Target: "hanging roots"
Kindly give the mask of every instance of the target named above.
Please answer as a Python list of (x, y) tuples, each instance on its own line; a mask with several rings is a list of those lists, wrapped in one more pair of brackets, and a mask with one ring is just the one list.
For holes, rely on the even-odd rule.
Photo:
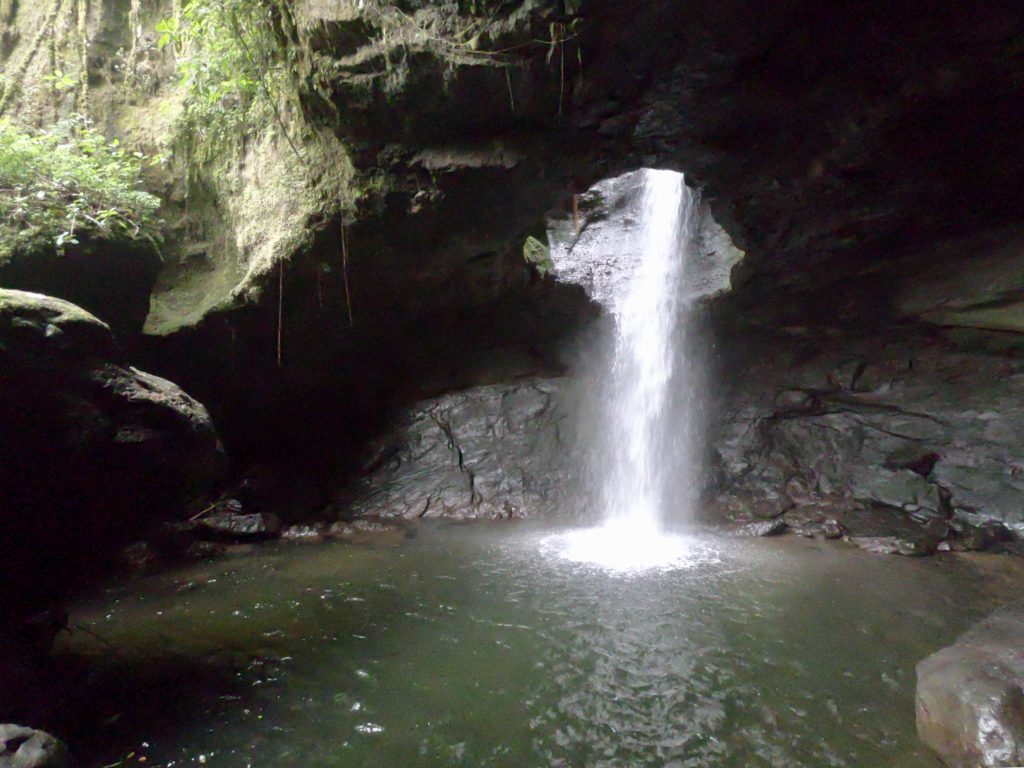
[(348, 317), (350, 326), (354, 324), (348, 277), (348, 227), (342, 222), (341, 231), (342, 257), (342, 269)]
[(276, 362), (279, 369), (282, 367), (283, 353), (283, 288), (284, 266), (283, 258), (279, 263), (278, 286), (278, 301), (277, 324), (276, 353)]

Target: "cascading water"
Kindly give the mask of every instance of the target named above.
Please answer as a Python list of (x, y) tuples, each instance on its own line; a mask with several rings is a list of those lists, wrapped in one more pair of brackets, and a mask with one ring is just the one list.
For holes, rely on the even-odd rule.
[(602, 526), (561, 537), (558, 552), (567, 559), (595, 563), (620, 571), (684, 566), (698, 561), (692, 540), (678, 534), (692, 520), (699, 486), (700, 381), (690, 342), (688, 315), (694, 298), (707, 292), (688, 284), (691, 262), (700, 233), (699, 200), (679, 172), (646, 169), (640, 173), (640, 194), (631, 207), (636, 225), (625, 228), (626, 241), (599, 243), (598, 250), (619, 252), (612, 265), (591, 271), (591, 293), (608, 308), (614, 320), (614, 341), (603, 367), (593, 378), (597, 383), (588, 415), (589, 492), (602, 517)]
[(670, 505), (676, 521), (692, 518), (690, 502), (694, 485), (693, 411), (692, 383), (687, 375), (685, 312), (690, 303), (684, 295), (686, 264), (696, 231), (696, 195), (684, 183), (683, 175), (669, 171), (646, 170), (640, 206), (641, 231), (638, 263), (612, 306), (615, 323), (615, 344), (599, 419), (598, 471), (602, 476), (601, 500), (606, 522), (648, 535), (662, 530), (670, 517)]

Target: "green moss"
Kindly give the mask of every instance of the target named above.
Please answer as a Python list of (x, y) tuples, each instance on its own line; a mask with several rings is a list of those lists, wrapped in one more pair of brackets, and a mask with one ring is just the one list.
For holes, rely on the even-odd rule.
[(0, 120), (0, 261), (19, 250), (54, 247), (59, 250), (78, 241), (85, 233), (127, 239), (154, 238), (159, 228), (155, 213), (161, 201), (140, 189), (142, 154), (128, 152), (96, 132), (85, 118), (76, 117), (43, 131), (27, 131), (6, 120)]
[(554, 265), (550, 257), (549, 247), (534, 236), (529, 236), (525, 242), (523, 248), (523, 255), (526, 262), (535, 268), (540, 275), (546, 275), (554, 272)]

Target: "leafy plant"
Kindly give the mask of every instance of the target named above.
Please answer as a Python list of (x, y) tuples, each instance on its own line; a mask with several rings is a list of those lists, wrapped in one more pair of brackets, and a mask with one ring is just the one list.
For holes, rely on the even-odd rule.
[(62, 92), (74, 89), (80, 81), (71, 75), (61, 70), (55, 70), (55, 71), (42, 77), (43, 82), (48, 84), (57, 92)]
[(4, 119), (0, 119), (0, 258), (19, 248), (40, 246), (48, 242), (59, 250), (78, 243), (80, 233), (89, 232), (115, 237), (155, 239), (159, 227), (155, 215), (161, 201), (141, 189), (140, 172), (145, 155), (125, 150), (116, 140), (110, 141), (94, 129), (88, 118), (77, 115), (44, 131), (27, 131)]
[(176, 16), (161, 20), (157, 26), (158, 44), (162, 49), (170, 46), (178, 62), (178, 73), (188, 92), (182, 130), (201, 161), (221, 154), (225, 148), (235, 147), (257, 128), (271, 120), (275, 120), (288, 138), (288, 132), (280, 112), (280, 104), (295, 95), (295, 80), (291, 65), (296, 54), (278, 40), (276, 32), (286, 11), (276, 0), (186, 0)]

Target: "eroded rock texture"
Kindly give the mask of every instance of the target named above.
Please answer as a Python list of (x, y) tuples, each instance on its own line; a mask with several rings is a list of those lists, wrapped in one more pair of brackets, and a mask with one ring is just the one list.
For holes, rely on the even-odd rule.
[[(960, 347), (938, 331), (928, 334), (909, 328), (904, 335), (852, 340), (780, 338), (745, 344), (742, 360), (724, 364), (733, 387), (725, 398), (716, 440), (721, 504), (739, 517), (783, 517), (797, 526), (838, 518), (856, 537), (912, 539), (911, 551), (930, 551), (947, 538), (971, 548), (984, 548), (971, 530), (987, 521), (999, 521), (1014, 529), (1024, 523), (1021, 504), (1024, 480), (1019, 447), (1024, 436), (1020, 399), (1024, 364), (1018, 359)], [(1009, 537), (1007, 528), (990, 528), (985, 546)], [(863, 541), (868, 547), (884, 548), (885, 542)]]

